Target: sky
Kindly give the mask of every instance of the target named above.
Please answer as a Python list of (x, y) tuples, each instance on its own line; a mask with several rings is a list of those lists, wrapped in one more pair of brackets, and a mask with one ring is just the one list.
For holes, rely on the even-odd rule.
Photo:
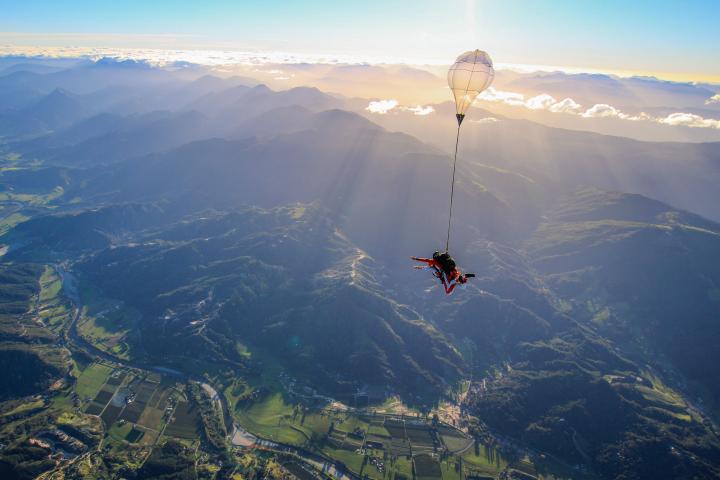
[(490, 52), (496, 64), (538, 65), (626, 74), (646, 74), (674, 80), (720, 81), (720, 28), (716, 27), (720, 14), (719, 0), (582, 0), (414, 0), (410, 1), (266, 0), (260, 1), (226, 0), (189, 1), (185, 0), (0, 0), (0, 46), (229, 49), (337, 55), (356, 59), (414, 63), (450, 63), (460, 52), (478, 47)]

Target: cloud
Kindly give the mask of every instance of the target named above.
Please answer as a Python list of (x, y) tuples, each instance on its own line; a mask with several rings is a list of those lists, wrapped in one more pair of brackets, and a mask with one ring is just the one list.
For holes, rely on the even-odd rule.
[(655, 117), (643, 112), (637, 115), (629, 115), (607, 104), (597, 104), (592, 107), (580, 115), (586, 118), (605, 118), (614, 117), (631, 121), (649, 121), (672, 126), (683, 126), (693, 128), (713, 128), (720, 129), (720, 120), (712, 119), (708, 119), (696, 114), (679, 112), (673, 113), (663, 118)]
[(371, 101), (365, 109), (366, 110), (372, 113), (382, 114), (386, 114), (398, 106), (398, 101), (394, 99), (389, 99), (385, 100)]
[[(562, 113), (580, 116), (584, 118), (615, 118), (628, 121), (647, 121), (672, 126), (681, 126), (693, 128), (715, 128), (720, 129), (720, 120), (705, 118), (695, 114), (679, 112), (670, 114), (666, 117), (655, 117), (644, 112), (634, 115), (628, 114), (609, 104), (596, 104), (589, 108), (585, 109), (571, 98), (566, 98), (560, 101), (548, 94), (543, 93), (526, 100), (523, 94), (497, 90), (491, 87), (478, 96), (480, 100), (505, 104), (537, 111), (541, 110), (556, 113)], [(705, 103), (720, 103), (720, 94), (716, 94)]]
[(707, 119), (695, 114), (678, 112), (671, 114), (666, 117), (661, 119), (656, 119), (660, 123), (675, 126), (684, 126), (692, 128), (713, 128), (720, 129), (720, 120), (711, 119)]
[(630, 121), (650, 121), (659, 122), (659, 119), (641, 111), (638, 115), (632, 115), (625, 113), (610, 105), (606, 104), (596, 104), (592, 107), (579, 115), (583, 117), (588, 118), (617, 118)]
[(411, 112), (415, 115), (422, 116), (429, 115), (435, 111), (432, 106), (421, 106), (419, 105), (414, 107), (401, 107), (401, 109), (407, 111)]
[(582, 108), (582, 106), (570, 98), (566, 98), (561, 101), (556, 103), (555, 103), (548, 108), (548, 110), (554, 113), (566, 113), (577, 114)]
[(487, 124), (496, 123), (500, 121), (500, 120), (494, 117), (486, 117), (476, 120), (468, 120), (472, 123), (481, 124)]
[(618, 117), (622, 114), (619, 110), (612, 106), (607, 104), (596, 104), (581, 114), (582, 117), (589, 118), (597, 118)]
[(525, 103), (526, 107), (532, 110), (546, 110), (553, 106), (556, 102), (555, 98), (548, 94), (541, 94), (527, 100)]
[(715, 103), (720, 103), (720, 93), (714, 95), (704, 102), (707, 104), (707, 105)]
[(411, 107), (405, 106), (400, 106), (398, 101), (394, 99), (385, 99), (383, 100), (371, 101), (365, 109), (366, 110), (372, 113), (381, 114), (386, 114), (393, 110), (400, 111), (407, 111), (419, 116), (425, 116), (434, 112), (436, 110), (431, 106), (423, 106), (419, 105)]
[(496, 90), (492, 86), (480, 94), (479, 99), (492, 102), (498, 102), (513, 106), (519, 106), (527, 108), (531, 110), (547, 110), (556, 113), (579, 113), (582, 108), (582, 106), (570, 98), (566, 98), (558, 102), (555, 98), (548, 94), (543, 93), (526, 100), (524, 95), (519, 93)]
[(525, 104), (524, 95), (519, 93), (496, 90), (494, 87), (490, 87), (481, 93), (478, 97), (481, 100), (493, 102), (500, 102), (515, 106), (524, 106)]

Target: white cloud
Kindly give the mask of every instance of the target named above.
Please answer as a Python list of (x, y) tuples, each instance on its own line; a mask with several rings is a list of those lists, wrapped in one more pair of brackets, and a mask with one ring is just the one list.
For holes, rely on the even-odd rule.
[(476, 120), (470, 120), (471, 123), (482, 124), (487, 124), (496, 123), (500, 121), (500, 120), (494, 117), (486, 117)]
[(512, 92), (499, 91), (492, 87), (490, 87), (481, 93), (478, 97), (481, 100), (493, 102), (500, 102), (516, 106), (522, 106), (525, 104), (524, 95), (518, 93)]
[(586, 118), (597, 118), (618, 117), (623, 114), (619, 110), (612, 106), (607, 104), (595, 104), (594, 106), (588, 109), (580, 115)]
[(422, 116), (429, 115), (435, 111), (432, 106), (421, 106), (419, 105), (414, 107), (401, 107), (401, 109), (407, 111), (411, 112), (415, 115)]
[(621, 113), (620, 118), (631, 121), (654, 121), (658, 120), (654, 117), (644, 112), (641, 112), (637, 115), (628, 115), (624, 113)]
[(566, 113), (577, 114), (582, 108), (582, 106), (570, 98), (566, 98), (561, 101), (556, 103), (555, 103), (548, 108), (548, 110), (554, 113)]
[(435, 111), (432, 106), (423, 106), (419, 105), (412, 107), (400, 106), (398, 101), (394, 99), (387, 99), (383, 100), (371, 101), (365, 109), (366, 110), (378, 114), (386, 114), (393, 110), (407, 111), (419, 116), (429, 115)]
[[(482, 93), (478, 98), (482, 100), (526, 108), (530, 110), (544, 110), (554, 113), (562, 113), (576, 115), (586, 118), (615, 118), (628, 121), (646, 121), (673, 126), (683, 126), (693, 128), (715, 128), (720, 129), (720, 120), (705, 118), (696, 114), (677, 112), (662, 118), (652, 116), (644, 112), (634, 115), (628, 114), (609, 104), (596, 104), (583, 111), (583, 107), (572, 99), (568, 98), (558, 101), (549, 94), (541, 94), (527, 99), (520, 93), (500, 91), (491, 87)], [(706, 101), (711, 103), (720, 102), (720, 93)], [(482, 119), (479, 123), (490, 119)]]
[(373, 113), (382, 114), (386, 114), (398, 106), (398, 101), (394, 99), (388, 99), (386, 100), (371, 101), (365, 109)]
[(720, 120), (711, 119), (707, 119), (695, 114), (678, 112), (671, 114), (666, 117), (661, 119), (656, 119), (659, 123), (676, 126), (684, 126), (694, 128), (713, 128), (720, 129)]
[(720, 93), (714, 95), (707, 100), (706, 100), (705, 104), (707, 104), (720, 103)]
[(658, 121), (658, 119), (649, 115), (643, 111), (637, 115), (632, 115), (625, 113), (610, 105), (606, 104), (595, 104), (595, 105), (581, 114), (580, 115), (586, 118), (609, 118), (614, 117), (630, 121)]
[(527, 100), (525, 103), (526, 107), (532, 110), (546, 110), (553, 106), (556, 102), (555, 98), (548, 94), (541, 94)]
[(544, 93), (530, 98), (526, 100), (524, 95), (519, 93), (496, 90), (492, 86), (480, 94), (479, 99), (492, 102), (499, 102), (513, 106), (521, 106), (533, 110), (547, 110), (556, 113), (566, 113), (575, 114), (580, 112), (582, 106), (570, 98), (566, 98), (559, 102), (552, 96)]

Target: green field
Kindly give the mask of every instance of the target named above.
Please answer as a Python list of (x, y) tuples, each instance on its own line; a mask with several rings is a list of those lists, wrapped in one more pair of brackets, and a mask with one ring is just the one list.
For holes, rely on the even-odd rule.
[(79, 397), (83, 400), (87, 398), (92, 399), (98, 394), (108, 377), (112, 372), (112, 367), (99, 363), (93, 363), (88, 366), (81, 374), (78, 378), (76, 383), (75, 390)]
[(448, 461), (444, 461), (440, 463), (442, 474), (443, 480), (460, 480), (463, 478), (461, 474), (459, 466), (459, 462), (456, 461), (456, 457), (451, 457)]
[(52, 267), (46, 266), (44, 271), (40, 279), (40, 285), (41, 289), (39, 297), (40, 302), (48, 302), (56, 298), (62, 287), (62, 282), (61, 278)]
[(462, 455), (463, 462), (466, 469), (474, 472), (478, 472), (493, 475), (497, 474), (506, 468), (508, 464), (506, 460), (502, 457), (492, 448), (482, 444), (477, 447), (477, 455), (475, 447), (470, 449)]
[(303, 432), (292, 422), (293, 406), (286, 404), (280, 393), (274, 393), (259, 402), (254, 403), (250, 408), (236, 412), (236, 418), (244, 428), (264, 438), (288, 444), (302, 446), (308, 439), (307, 434)]
[(240, 379), (234, 379), (223, 391), (224, 394), (229, 404), (230, 410), (233, 411), (238, 408), (238, 404), (243, 397), (251, 393), (255, 389)]
[(470, 442), (468, 438), (449, 432), (443, 432), (441, 436), (442, 441), (447, 448), (450, 452), (459, 452), (463, 450), (469, 446)]
[[(313, 449), (309, 439), (313, 436), (327, 440), (314, 445), (326, 456), (341, 462), (354, 472), (373, 479), (393, 478), (397, 475), (412, 478), (412, 459), (406, 458), (412, 449), (413, 454), (424, 452), (420, 466), (423, 473), (417, 478), (437, 478), (440, 471), (444, 478), (455, 480), (461, 478), (459, 457), (451, 456), (447, 461), (440, 463), (428, 456), (434, 451), (431, 425), (418, 423), (416, 419), (389, 418), (383, 415), (372, 416), (337, 412), (310, 410), (303, 415), (302, 409), (291, 404), (279, 392), (268, 395), (246, 408), (238, 409), (235, 413), (236, 419), (246, 429), (262, 438)], [(493, 475), (499, 474), (508, 464), (505, 460), (494, 454), (493, 450), (481, 445), (476, 456), (474, 447), (463, 454), (464, 471)], [(443, 441), (452, 448), (460, 449), (472, 444), (472, 440), (451, 428), (447, 427), (441, 430)], [(385, 450), (361, 450), (364, 439), (382, 442)], [(384, 460), (385, 471), (381, 472), (368, 460), (373, 457)], [(386, 453), (393, 453), (396, 457), (391, 460)], [(368, 455), (368, 459), (363, 466), (364, 455)], [(332, 433), (327, 436), (332, 422)]]
[(127, 437), (133, 428), (133, 424), (127, 422), (122, 425), (115, 423), (111, 425), (108, 431), (108, 434), (113, 440), (120, 441), (126, 440)]
[(362, 467), (363, 456), (352, 451), (325, 446), (322, 450), (323, 453), (328, 456), (345, 464), (347, 468), (354, 472), (358, 473)]
[(58, 334), (64, 325), (65, 325), (71, 320), (71, 312), (60, 295), (63, 286), (61, 277), (51, 266), (46, 266), (39, 281), (40, 289), (37, 302), (37, 310), (40, 318), (45, 325), (52, 331)]
[[(434, 450), (433, 433), (429, 424), (417, 423), (417, 419), (390, 418), (383, 415), (361, 415), (337, 412), (310, 410), (303, 413), (303, 408), (292, 404), (279, 393), (272, 393), (244, 408), (238, 408), (234, 416), (244, 428), (263, 438), (287, 444), (313, 448), (309, 441), (310, 437), (327, 439), (318, 446), (324, 455), (341, 462), (354, 472), (373, 479), (392, 478), (396, 473), (412, 479), (412, 460), (405, 457), (411, 452), (431, 454)], [(473, 447), (462, 456), (468, 471), (481, 472), (494, 475), (500, 472), (508, 463), (483, 446), (479, 446), (477, 456)], [(448, 462), (440, 464), (428, 457), (422, 465), (427, 479), (442, 471), (445, 478), (460, 479), (458, 457), (452, 456)], [(384, 474), (368, 461), (363, 467), (363, 454), (357, 452), (363, 447), (363, 439), (382, 442), (385, 450), (364, 451), (368, 456), (382, 459), (386, 452), (396, 456), (392, 463), (388, 459), (384, 461), (386, 470)], [(458, 450), (473, 444), (471, 440), (450, 427), (441, 430), (443, 442), (453, 449)], [(332, 422), (332, 431), (328, 437)]]
[(385, 428), (382, 424), (378, 425), (373, 423), (369, 426), (368, 433), (370, 435), (374, 435), (382, 437), (388, 437), (391, 435), (390, 434)]
[(81, 289), (81, 295), (86, 306), (83, 310), (77, 325), (79, 334), (98, 348), (122, 359), (129, 359), (132, 355), (131, 344), (126, 339), (139, 314), (134, 310), (121, 303), (103, 296), (100, 291), (84, 284)]

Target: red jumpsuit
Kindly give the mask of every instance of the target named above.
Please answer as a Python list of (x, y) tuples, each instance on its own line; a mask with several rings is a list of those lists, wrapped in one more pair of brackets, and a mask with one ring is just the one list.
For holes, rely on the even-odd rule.
[(433, 274), (440, 279), (447, 294), (451, 294), (457, 285), (465, 282), (461, 282), (461, 274), (457, 267), (448, 272), (445, 272), (440, 264), (433, 259), (414, 257), (410, 257), (414, 260), (425, 263), (434, 270)]

